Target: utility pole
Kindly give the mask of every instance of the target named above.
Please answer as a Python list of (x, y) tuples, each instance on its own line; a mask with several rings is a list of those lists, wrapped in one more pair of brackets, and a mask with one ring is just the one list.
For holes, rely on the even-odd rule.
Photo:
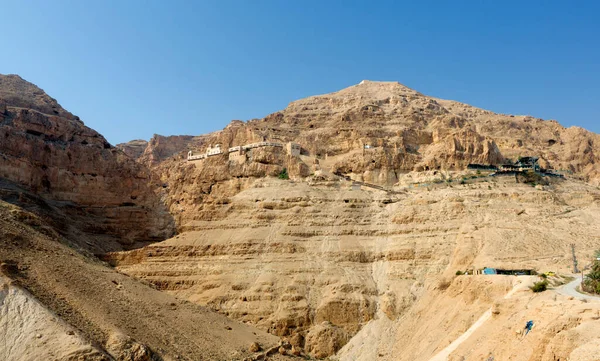
[(571, 244), (572, 253), (573, 263), (573, 271), (575, 274), (579, 273), (578, 267), (578, 263), (576, 258), (575, 249), (575, 244)]

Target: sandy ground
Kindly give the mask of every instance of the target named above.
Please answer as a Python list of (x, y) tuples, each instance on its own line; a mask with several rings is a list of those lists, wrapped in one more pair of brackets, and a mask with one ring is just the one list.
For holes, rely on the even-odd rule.
[[(428, 361), (446, 361), (451, 354), (466, 340), (480, 328), (483, 324), (489, 320), (492, 316), (493, 309), (491, 308), (485, 312), (469, 329), (443, 350)], [(512, 290), (507, 293), (504, 297), (504, 299), (508, 299), (518, 290), (523, 288), (523, 284), (522, 281), (517, 281)]]

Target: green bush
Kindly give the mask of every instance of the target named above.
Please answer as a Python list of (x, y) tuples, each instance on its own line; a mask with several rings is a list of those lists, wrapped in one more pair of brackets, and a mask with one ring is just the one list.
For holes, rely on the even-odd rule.
[(459, 276), (464, 274), (462, 271), (458, 270), (456, 272), (456, 276)]
[(542, 292), (547, 290), (548, 282), (547, 280), (542, 280), (544, 281), (537, 282), (531, 287), (530, 287), (533, 292), (537, 293)]
[(596, 261), (593, 263), (591, 271), (587, 274), (583, 285), (584, 291), (588, 292), (592, 292), (600, 295), (600, 261)]
[(281, 179), (289, 179), (289, 176), (286, 168), (282, 168), (284, 169), (279, 173), (278, 178)]

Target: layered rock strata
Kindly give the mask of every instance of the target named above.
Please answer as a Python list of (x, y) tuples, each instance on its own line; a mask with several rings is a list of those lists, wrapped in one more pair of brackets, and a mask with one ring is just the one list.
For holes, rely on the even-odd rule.
[(111, 235), (124, 245), (139, 241), (161, 240), (173, 233), (173, 222), (161, 200), (161, 188), (148, 169), (134, 161), (112, 146), (97, 132), (85, 126), (81, 120), (64, 110), (57, 102), (35, 86), (14, 75), (0, 75), (0, 100), (3, 104), (0, 126), (0, 177), (15, 183), (52, 202), (74, 218), (81, 217), (86, 219), (86, 232)]
[(181, 225), (179, 236), (139, 250), (109, 255), (109, 259), (124, 273), (150, 282), (160, 289), (210, 307), (238, 320), (251, 323), (274, 334), (285, 337), (314, 356), (323, 357), (334, 353), (368, 323), (381, 318), (396, 320), (404, 316), (427, 290), (435, 288), (441, 277), (451, 277), (457, 270), (478, 269), (486, 266), (546, 270), (567, 270), (571, 267), (570, 244), (575, 244), (580, 255), (593, 252), (600, 231), (597, 210), (600, 191), (581, 183), (559, 183), (542, 190), (523, 184), (515, 184), (514, 179), (482, 180), (461, 185), (443, 184), (411, 190), (403, 194), (391, 194), (371, 189), (352, 190), (351, 182), (326, 180), (316, 176), (306, 181), (257, 180), (235, 195), (211, 204), (210, 212), (205, 200), (204, 216)]

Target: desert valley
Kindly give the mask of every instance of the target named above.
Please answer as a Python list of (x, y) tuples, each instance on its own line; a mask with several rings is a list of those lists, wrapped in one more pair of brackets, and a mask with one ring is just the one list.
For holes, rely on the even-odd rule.
[[(289, 360), (299, 359), (435, 361), (591, 361), (600, 360), (600, 298), (575, 291), (582, 272), (587, 272), (600, 248), (600, 134), (527, 115), (498, 114), (455, 101), (433, 98), (395, 82), (364, 81), (339, 91), (292, 101), (286, 108), (260, 119), (234, 120), (221, 131), (200, 135), (161, 136), (113, 145), (41, 89), (17, 75), (0, 75), (0, 360)], [(548, 290), (534, 293), (530, 287), (545, 278)], [(530, 319), (535, 326), (524, 329)]]

